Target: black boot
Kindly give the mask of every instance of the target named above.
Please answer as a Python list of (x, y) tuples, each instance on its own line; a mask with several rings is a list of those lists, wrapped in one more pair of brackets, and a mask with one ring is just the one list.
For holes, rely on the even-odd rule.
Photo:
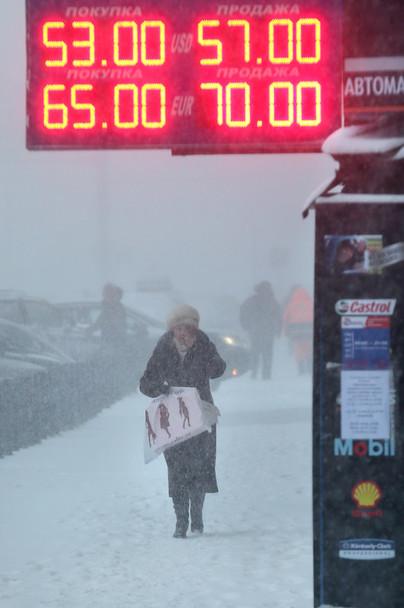
[(190, 501), (191, 523), (191, 532), (196, 533), (202, 534), (204, 530), (203, 519), (203, 506), (205, 495), (204, 491), (198, 490), (192, 490), (190, 496)]
[(186, 538), (187, 534), (187, 530), (188, 526), (186, 528), (181, 524), (180, 524), (177, 522), (175, 530), (173, 536), (175, 538)]
[(181, 493), (172, 497), (174, 509), (176, 514), (177, 521), (175, 530), (173, 534), (174, 538), (186, 538), (188, 528), (189, 520), (189, 496), (185, 493)]

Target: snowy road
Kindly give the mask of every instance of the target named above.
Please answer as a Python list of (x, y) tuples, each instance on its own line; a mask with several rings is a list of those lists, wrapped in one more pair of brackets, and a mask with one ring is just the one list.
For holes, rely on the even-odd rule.
[(206, 535), (173, 540), (174, 516), (167, 494), (166, 468), (162, 457), (147, 465), (143, 465), (143, 411), (147, 399), (139, 395), (127, 398), (79, 428), (0, 460), (0, 483), (2, 499), (0, 510), (0, 604), (2, 608), (187, 608), (191, 605), (197, 608), (312, 608), (311, 479), (311, 384), (309, 379), (279, 370), (271, 382), (253, 381), (247, 378), (224, 382), (214, 396), (222, 413), (218, 435), (217, 471), (220, 494), (207, 496), (205, 511)]

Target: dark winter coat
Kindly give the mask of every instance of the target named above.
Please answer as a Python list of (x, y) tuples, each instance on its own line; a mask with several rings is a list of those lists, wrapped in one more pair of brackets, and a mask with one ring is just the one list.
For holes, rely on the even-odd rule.
[(98, 329), (101, 331), (101, 343), (103, 347), (124, 348), (126, 341), (127, 322), (126, 315), (126, 311), (123, 305), (119, 302), (110, 303), (110, 302), (103, 301), (101, 305), (101, 311), (97, 319), (91, 328), (92, 332)]
[(245, 301), (242, 305), (240, 311), (240, 323), (243, 328), (252, 338), (256, 337), (260, 337), (267, 340), (272, 339), (280, 333), (281, 323), (280, 307), (276, 299), (272, 295), (256, 293)]
[[(167, 391), (167, 386), (196, 387), (202, 400), (213, 403), (209, 380), (221, 376), (224, 372), (226, 365), (218, 353), (215, 346), (203, 332), (199, 330), (194, 345), (188, 350), (182, 362), (173, 340), (173, 332), (168, 332), (162, 336), (148, 362), (146, 370), (140, 381), (140, 391), (150, 397), (154, 398)], [(199, 435), (164, 451), (164, 455), (168, 466), (169, 495), (173, 496), (185, 491), (198, 488), (205, 492), (218, 492), (215, 472), (216, 450), (216, 427), (214, 426), (211, 432), (206, 431)]]

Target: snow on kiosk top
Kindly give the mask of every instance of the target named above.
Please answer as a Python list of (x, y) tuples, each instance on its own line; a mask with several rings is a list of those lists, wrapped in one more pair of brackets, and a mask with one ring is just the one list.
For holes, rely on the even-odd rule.
[(309, 211), (319, 204), (372, 203), (376, 204), (391, 203), (404, 203), (404, 191), (402, 177), (404, 170), (404, 120), (390, 119), (383, 118), (373, 123), (355, 125), (339, 129), (327, 138), (322, 147), (323, 152), (332, 156), (340, 164), (332, 180), (323, 184), (312, 193), (306, 202), (303, 211), (303, 218), (307, 217)]
[(403, 150), (404, 146), (404, 134), (398, 135), (396, 130), (392, 126), (380, 127), (373, 125), (358, 125), (339, 129), (329, 136), (325, 141), (322, 147), (323, 152), (336, 158), (349, 155), (383, 155)]

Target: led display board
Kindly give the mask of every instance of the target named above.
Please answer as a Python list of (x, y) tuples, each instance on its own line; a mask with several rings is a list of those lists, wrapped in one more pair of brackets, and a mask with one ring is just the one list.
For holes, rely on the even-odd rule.
[(32, 149), (165, 148), (184, 152), (203, 151), (219, 152), (318, 151), (325, 137), (341, 125), (341, 0), (305, 0), (299, 4), (249, 2), (235, 5), (224, 0), (196, 0), (183, 2), (176, 0), (71, 0), (27, 0), (27, 148)]

